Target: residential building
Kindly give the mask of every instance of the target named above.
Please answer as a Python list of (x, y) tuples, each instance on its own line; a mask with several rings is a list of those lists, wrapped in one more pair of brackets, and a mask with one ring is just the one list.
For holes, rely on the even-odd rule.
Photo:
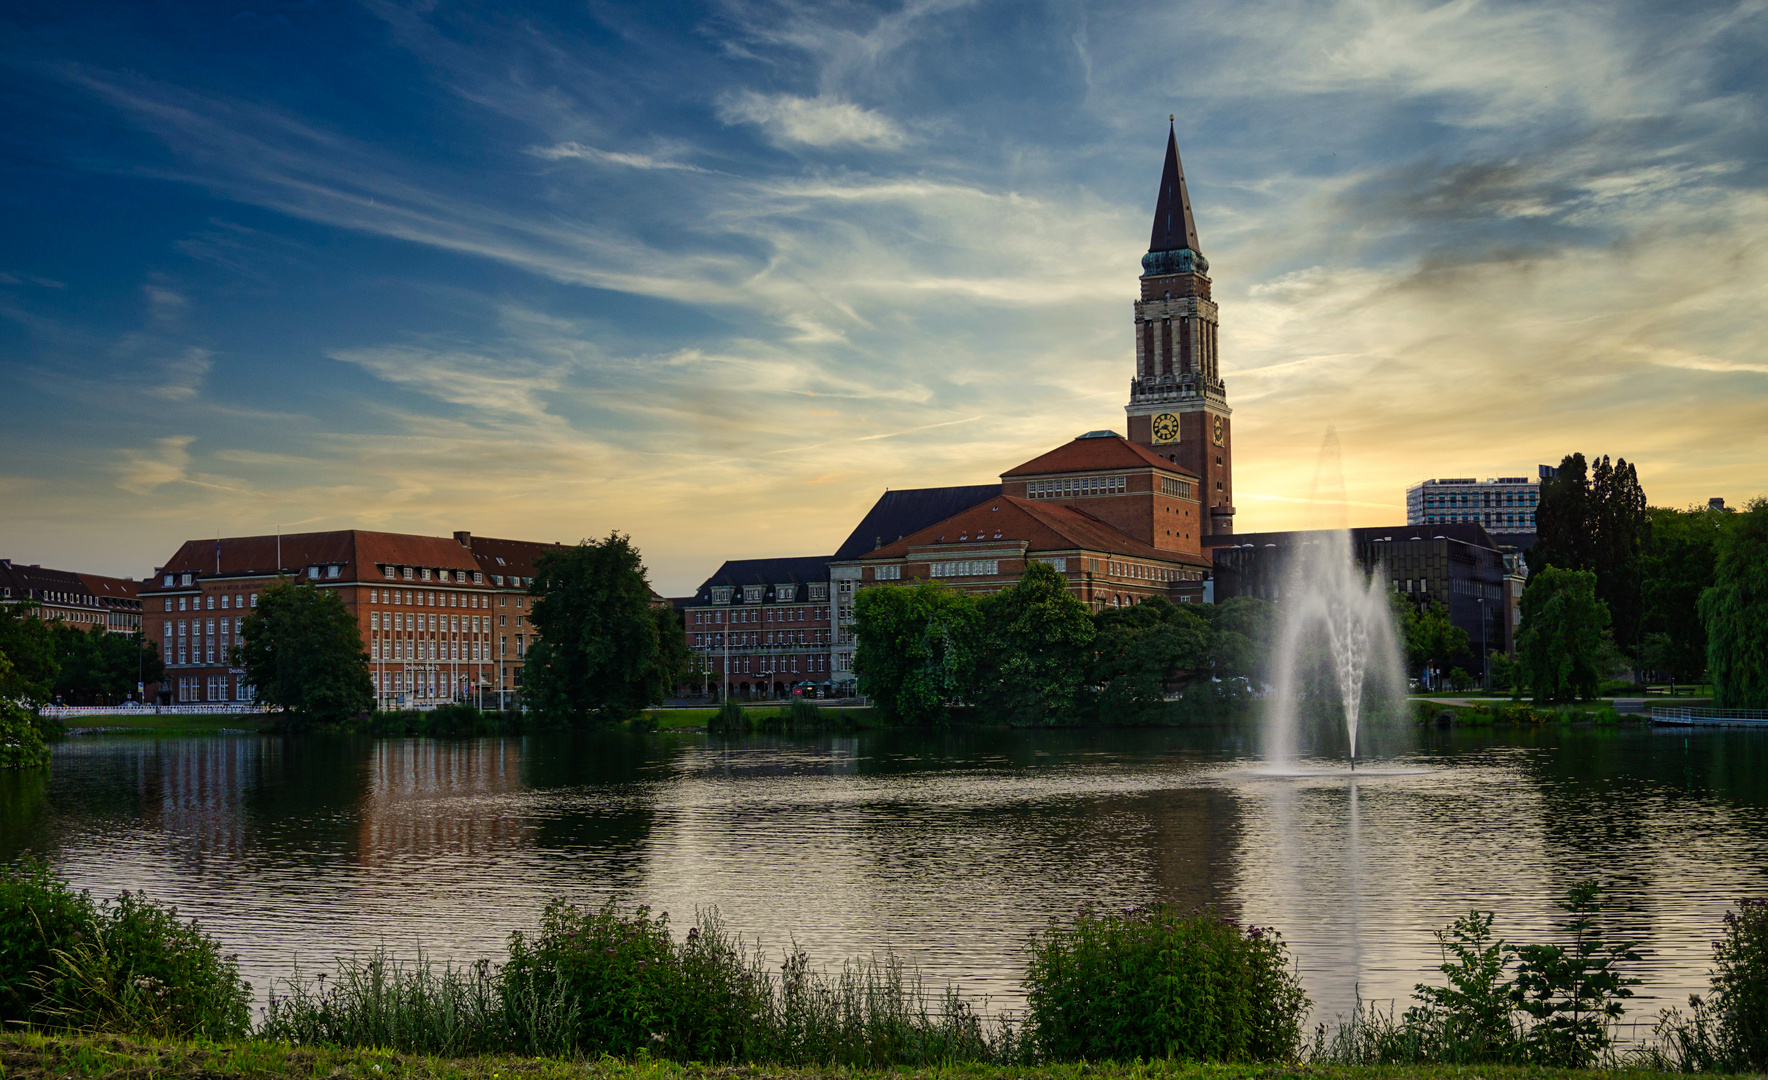
[(253, 699), (244, 671), (230, 662), (230, 649), (239, 644), (244, 621), (266, 588), (286, 577), (336, 592), (359, 626), (378, 702), (383, 707), (472, 699), (488, 705), (507, 702), (519, 691), (522, 662), (535, 637), (528, 594), (538, 556), (562, 549), (562, 545), (480, 537), (461, 531), (448, 538), (344, 529), (327, 532), (187, 541), (141, 590), (145, 633), (159, 644), (167, 672), (158, 692), (161, 702), (233, 702)]
[(37, 617), (66, 623), (82, 629), (97, 626), (114, 633), (135, 633), (141, 628), (140, 603), (137, 595), (138, 583), (133, 580), (14, 563), (8, 559), (0, 559), (0, 603), (33, 602)]
[(785, 698), (800, 690), (830, 683), (832, 617), (827, 556), (727, 561), (681, 607), (689, 647), (702, 657), (705, 687), (712, 689), (724, 688), (733, 696), (744, 698)]
[(1541, 481), (1554, 473), (1550, 466), (1538, 466), (1537, 477), (1505, 477), (1480, 480), (1473, 478), (1447, 478), (1427, 480), (1406, 489), (1407, 525), (1474, 523), (1481, 525), (1498, 545), (1527, 550), (1534, 542)]

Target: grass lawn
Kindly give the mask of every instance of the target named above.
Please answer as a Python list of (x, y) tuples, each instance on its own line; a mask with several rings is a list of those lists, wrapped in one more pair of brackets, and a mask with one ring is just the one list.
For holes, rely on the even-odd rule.
[(164, 733), (210, 733), (221, 730), (264, 730), (271, 726), (271, 718), (261, 714), (225, 715), (156, 715), (149, 709), (142, 709), (139, 715), (78, 716), (67, 718), (64, 722), (70, 731), (94, 729)]
[(216, 1080), (223, 1077), (290, 1077), (332, 1080), (584, 1080), (710, 1080), (714, 1078), (751, 1078), (755, 1080), (870, 1080), (1186, 1080), (1278, 1080), (1307, 1077), (1328, 1080), (1600, 1080), (1611, 1077), (1645, 1079), (1674, 1076), (1635, 1070), (1585, 1071), (1507, 1067), (1382, 1067), (1223, 1065), (1165, 1061), (1009, 1067), (963, 1064), (928, 1067), (901, 1066), (876, 1070), (758, 1065), (723, 1066), (640, 1060), (493, 1057), (446, 1059), (376, 1050), (355, 1050), (246, 1041), (224, 1043), (146, 1042), (119, 1036), (67, 1036), (11, 1031), (0, 1034), (0, 1075), (9, 1080), (70, 1080), (77, 1077), (111, 1080)]
[[(656, 720), (658, 730), (703, 729), (718, 712), (716, 708), (647, 709), (645, 716)], [(842, 706), (818, 701), (814, 703), (828, 716), (851, 723), (855, 726), (863, 728), (884, 726), (873, 707)], [(788, 702), (746, 702), (744, 708), (752, 719), (757, 720), (783, 712), (789, 706)]]

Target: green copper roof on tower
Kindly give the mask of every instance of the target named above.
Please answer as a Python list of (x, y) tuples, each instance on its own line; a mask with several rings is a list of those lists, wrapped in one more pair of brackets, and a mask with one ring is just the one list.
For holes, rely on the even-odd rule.
[(1174, 128), (1169, 123), (1169, 136), (1151, 237), (1149, 252), (1162, 252), (1188, 249), (1194, 252), (1200, 252), (1195, 222), (1178, 153)]

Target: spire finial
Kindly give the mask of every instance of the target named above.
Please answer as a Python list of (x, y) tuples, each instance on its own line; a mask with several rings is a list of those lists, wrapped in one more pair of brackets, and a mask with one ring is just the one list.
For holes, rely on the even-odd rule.
[(1175, 114), (1169, 114), (1169, 123), (1175, 122), (1176, 118)]

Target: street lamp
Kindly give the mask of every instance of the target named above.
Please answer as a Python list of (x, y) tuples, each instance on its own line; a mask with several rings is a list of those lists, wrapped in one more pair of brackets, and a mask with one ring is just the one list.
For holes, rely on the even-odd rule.
[[(1489, 655), (1487, 647), (1487, 635), (1486, 596), (1476, 597), (1476, 603), (1480, 604), (1481, 625), (1482, 676), (1481, 681), (1482, 690), (1489, 691), (1488, 679), (1489, 673)], [(1485, 587), (1482, 583), (1481, 588)]]

